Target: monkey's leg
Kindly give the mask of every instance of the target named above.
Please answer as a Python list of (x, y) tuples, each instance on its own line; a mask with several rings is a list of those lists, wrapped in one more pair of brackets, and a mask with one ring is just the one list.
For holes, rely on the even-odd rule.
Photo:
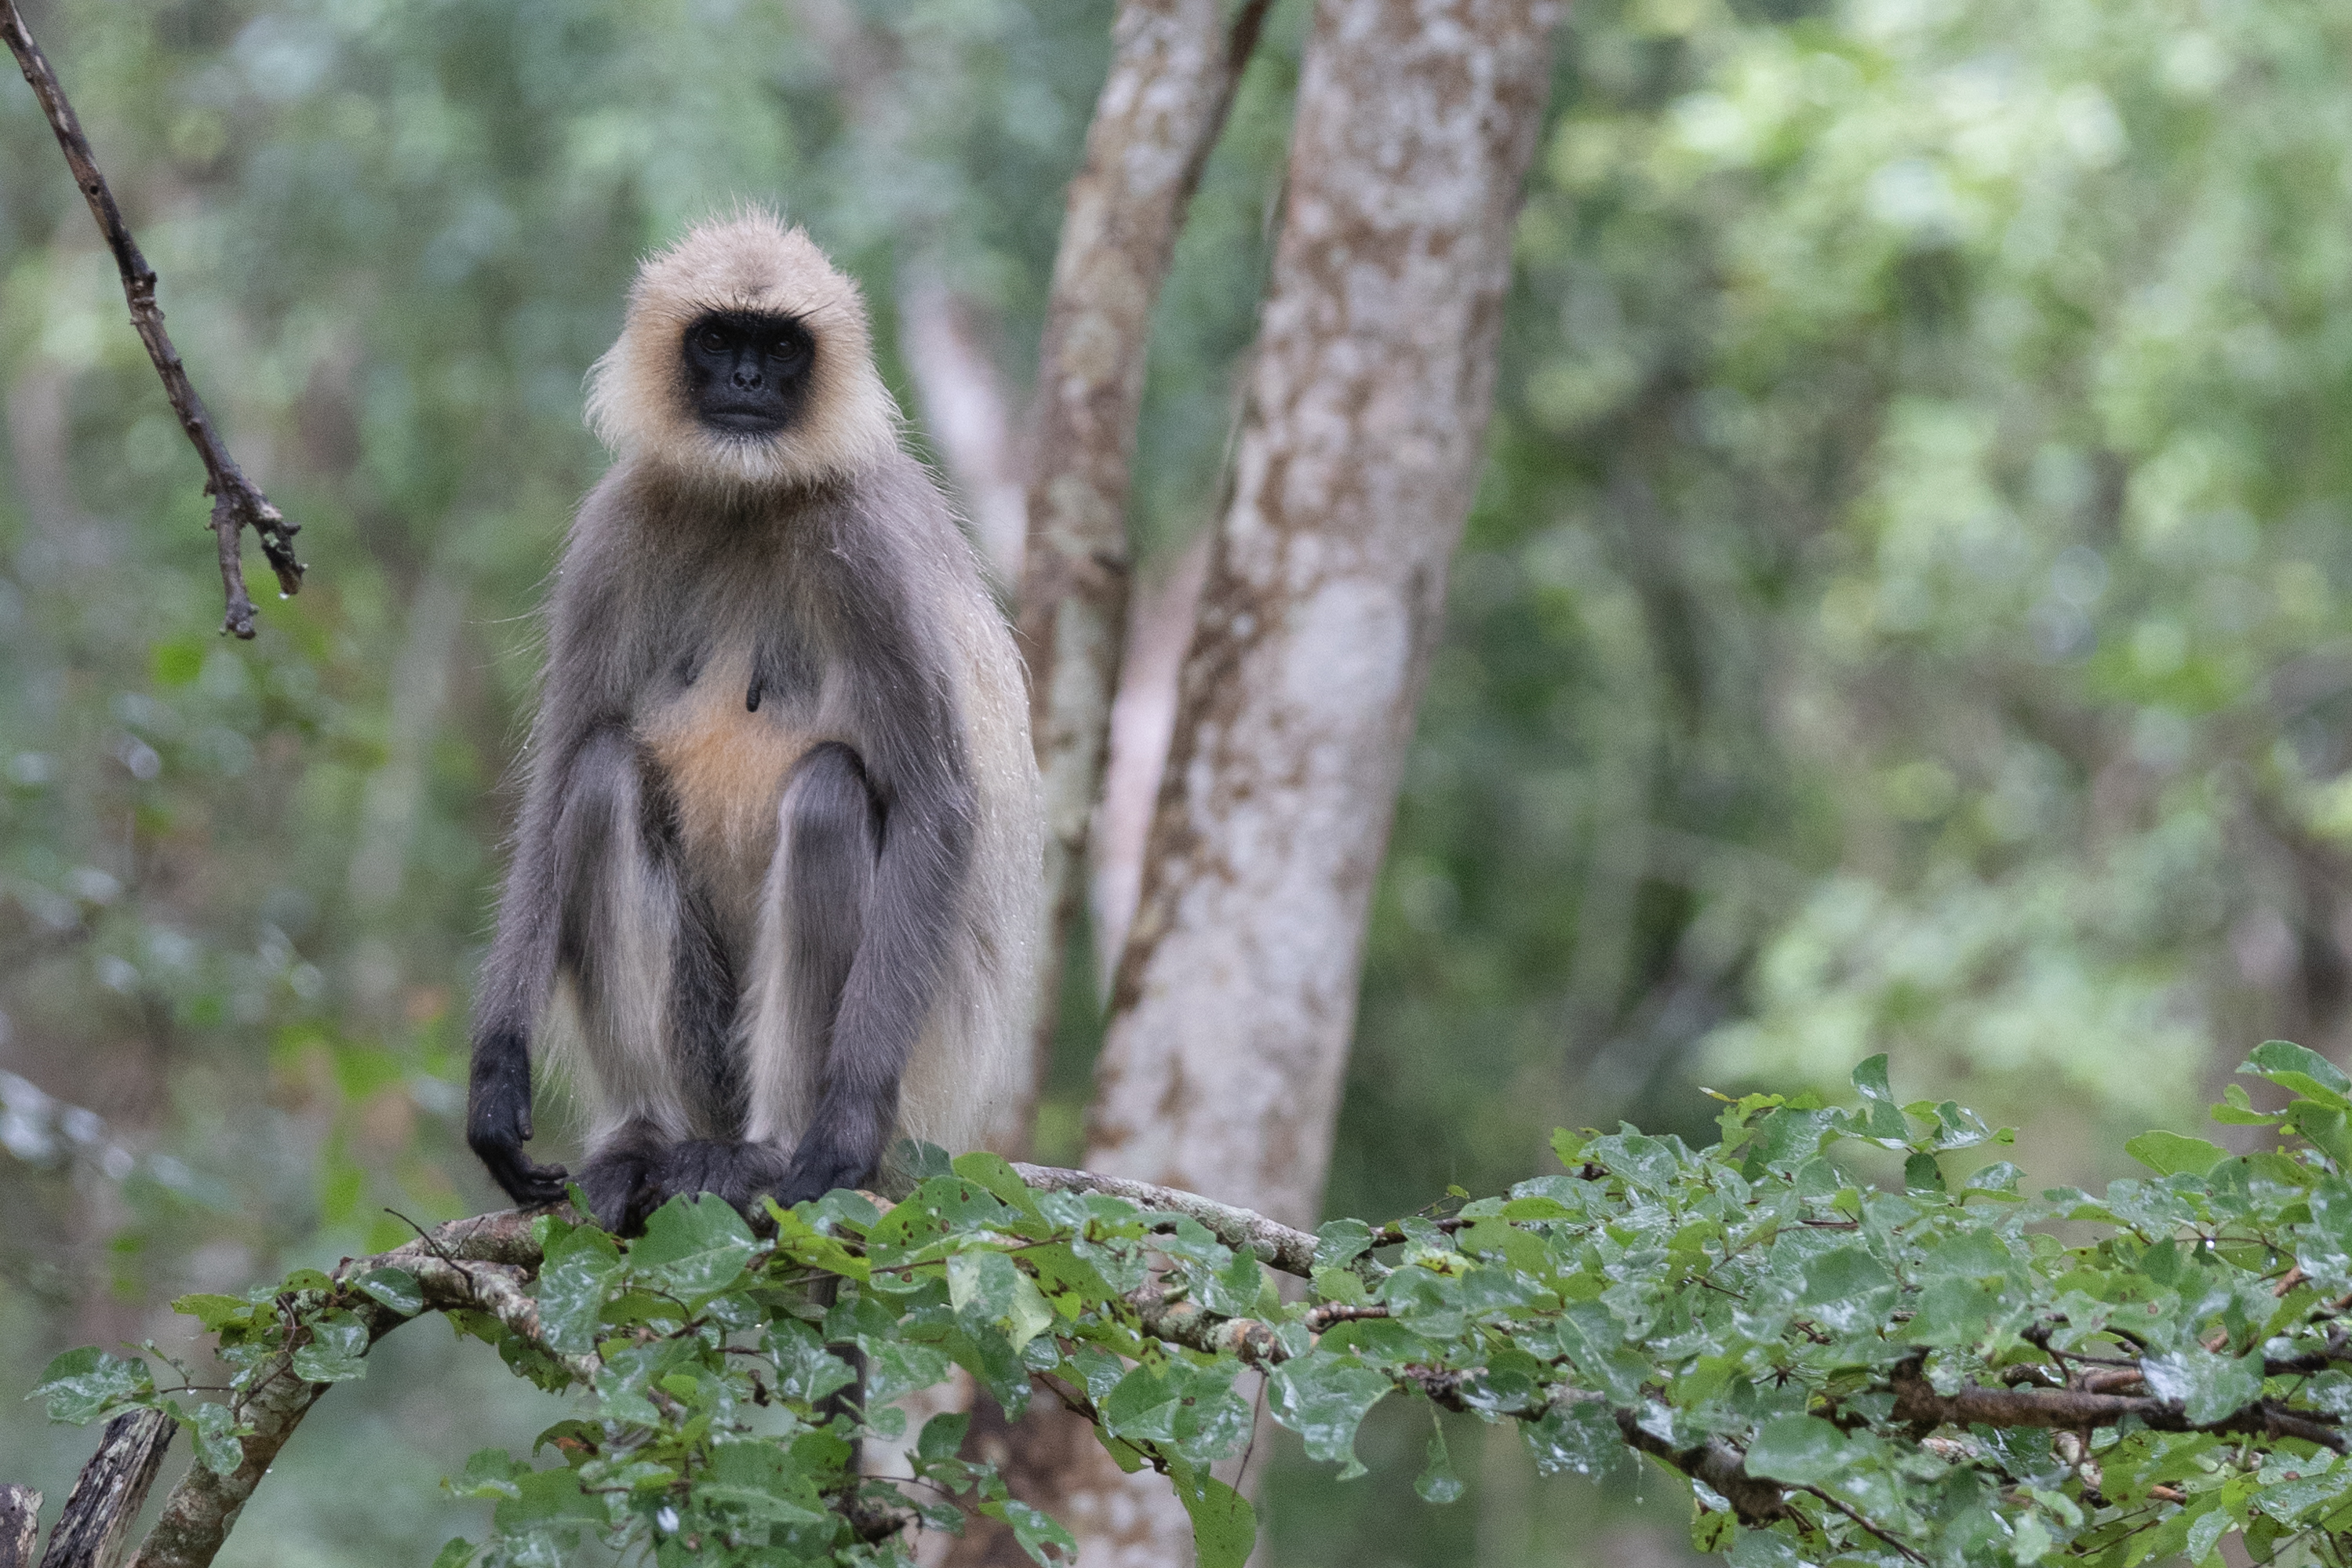
[[(771, 1187), (785, 1206), (868, 1179), (887, 1126), (808, 1124), (809, 1113), (843, 1072), (857, 1073), (861, 1065), (835, 1061), (833, 1036), (842, 996), (866, 929), (880, 844), (879, 811), (857, 753), (841, 743), (814, 747), (796, 765), (782, 793), (778, 848), (765, 886), (747, 1047), (752, 1103), (747, 1135), (776, 1145), (796, 1137), (790, 1174)], [(889, 1082), (860, 1100), (874, 1105), (894, 1104), (898, 1063), (886, 1064)]]
[(558, 820), (554, 845), (560, 901), (559, 968), (572, 979), (579, 1008), (583, 1054), (598, 1101), (589, 1155), (578, 1178), (600, 1225), (625, 1232), (643, 1223), (646, 1178), (664, 1149), (691, 1135), (688, 1107), (676, 1058), (677, 957), (688, 915), (672, 859), (654, 836), (642, 766), (628, 737), (609, 729), (587, 741), (575, 758)]

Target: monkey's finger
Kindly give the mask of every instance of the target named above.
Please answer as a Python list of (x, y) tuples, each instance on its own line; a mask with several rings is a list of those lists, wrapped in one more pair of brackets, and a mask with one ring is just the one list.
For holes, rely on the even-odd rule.
[(518, 1205), (528, 1207), (554, 1202), (564, 1197), (568, 1174), (561, 1166), (541, 1166), (522, 1154), (520, 1149), (505, 1149), (485, 1157), (494, 1179)]

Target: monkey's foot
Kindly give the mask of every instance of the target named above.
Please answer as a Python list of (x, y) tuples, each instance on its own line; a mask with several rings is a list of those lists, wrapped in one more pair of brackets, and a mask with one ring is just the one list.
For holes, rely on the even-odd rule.
[(625, 1136), (591, 1157), (579, 1172), (578, 1182), (597, 1224), (616, 1235), (630, 1236), (642, 1232), (645, 1218), (659, 1202), (650, 1198), (649, 1177), (662, 1151), (653, 1143)]
[(647, 1178), (647, 1212), (674, 1197), (709, 1194), (719, 1196), (740, 1212), (757, 1228), (763, 1228), (768, 1221), (760, 1199), (782, 1179), (790, 1164), (784, 1152), (766, 1144), (717, 1140), (692, 1140), (672, 1145), (659, 1155)]
[(814, 1201), (835, 1188), (859, 1188), (871, 1185), (879, 1161), (872, 1155), (862, 1156), (845, 1148), (812, 1137), (795, 1151), (789, 1172), (776, 1185), (773, 1190), (780, 1206), (788, 1208), (802, 1201)]

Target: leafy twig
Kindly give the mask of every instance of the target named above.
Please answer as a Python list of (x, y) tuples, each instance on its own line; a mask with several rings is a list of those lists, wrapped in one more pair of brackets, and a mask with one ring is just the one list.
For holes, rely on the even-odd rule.
[(1012, 1167), (1026, 1185), (1040, 1191), (1097, 1192), (1129, 1200), (1144, 1208), (1184, 1215), (1200, 1222), (1226, 1246), (1249, 1251), (1265, 1264), (1299, 1278), (1311, 1278), (1318, 1243), (1316, 1237), (1248, 1210), (1234, 1207), (1179, 1189), (1080, 1170), (1015, 1163)]
[(2190, 1422), (2179, 1403), (2159, 1398), (2075, 1390), (1997, 1389), (1969, 1383), (1949, 1396), (1938, 1394), (1926, 1379), (1917, 1362), (1910, 1360), (1896, 1367), (1890, 1383), (1896, 1398), (1893, 1419), (1931, 1427), (1947, 1425), (2079, 1429), (2116, 1425), (2127, 1416), (2138, 1417), (2150, 1429), (2177, 1432), (2244, 1433), (2306, 1440), (2342, 1454), (2352, 1453), (2352, 1437), (2312, 1414), (2289, 1410), (2268, 1399), (2258, 1400), (2225, 1417), (2211, 1422)]

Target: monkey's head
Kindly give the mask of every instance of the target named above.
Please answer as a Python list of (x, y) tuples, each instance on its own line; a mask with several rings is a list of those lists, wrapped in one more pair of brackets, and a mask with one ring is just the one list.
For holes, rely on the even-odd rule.
[(866, 314), (856, 286), (834, 267), (804, 233), (763, 209), (697, 226), (678, 244), (646, 261), (631, 289), (623, 332), (594, 369), (589, 402), (590, 424), (615, 453), (692, 480), (734, 485), (790, 486), (820, 483), (872, 465), (896, 447), (897, 410), (873, 366)]

